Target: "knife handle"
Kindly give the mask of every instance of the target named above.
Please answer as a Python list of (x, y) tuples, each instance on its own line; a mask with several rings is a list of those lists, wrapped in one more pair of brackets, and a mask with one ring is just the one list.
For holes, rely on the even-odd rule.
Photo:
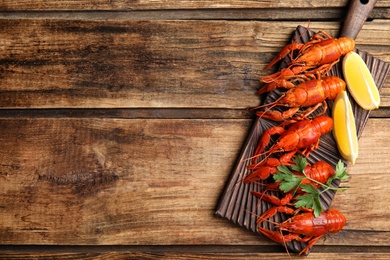
[(349, 37), (355, 40), (364, 23), (373, 9), (375, 4), (376, 4), (377, 0), (350, 0), (348, 11), (340, 35), (340, 37)]

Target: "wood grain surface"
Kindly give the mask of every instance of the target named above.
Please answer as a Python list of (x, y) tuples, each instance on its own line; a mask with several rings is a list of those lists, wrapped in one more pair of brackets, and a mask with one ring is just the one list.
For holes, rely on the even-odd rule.
[[(8, 0), (4, 0), (0, 6), (0, 9), (9, 11), (10, 10), (95, 10), (139, 10), (162, 9), (216, 9), (239, 8), (312, 8), (336, 7), (343, 8), (348, 5), (348, 1), (344, 0), (340, 1), (336, 0), (323, 1), (297, 0), (274, 1), (270, 0), (261, 1), (247, 0), (243, 1), (237, 0), (217, 0), (209, 1), (205, 0), (201, 1), (181, 0), (156, 0), (152, 2), (144, 1), (140, 0), (136, 1), (129, 1), (121, 0), (113, 1), (93, 0), (89, 1), (85, 0), (70, 0), (65, 2), (52, 0), (47, 1), (43, 0), (20, 0), (14, 1)], [(378, 1), (377, 7), (388, 7), (390, 4), (389, 0)]]
[[(240, 244), (269, 242), (261, 237), (255, 236), (226, 224), (222, 219), (213, 217), (215, 206), (225, 183), (243, 142), (250, 120), (200, 120), (194, 119), (180, 120), (72, 119), (1, 119), (0, 141), (2, 153), (0, 169), (1, 185), (0, 200), (2, 204), (0, 233), (3, 244), (85, 244), (100, 245), (123, 244), (165, 245), (178, 244)], [(364, 244), (364, 239), (359, 241), (353, 236), (344, 236), (347, 231), (360, 232), (364, 230), (390, 232), (390, 225), (386, 214), (380, 214), (390, 209), (388, 204), (377, 191), (389, 189), (383, 180), (390, 174), (383, 170), (390, 168), (388, 147), (390, 119), (370, 119), (360, 142), (360, 154), (364, 155), (358, 163), (349, 169), (351, 176), (350, 189), (338, 193), (333, 206), (344, 212), (348, 220), (348, 225), (340, 235), (333, 235), (326, 240), (326, 245), (342, 238), (342, 243), (350, 245)], [(390, 246), (389, 240), (385, 239), (378, 244)], [(223, 229), (223, 234), (214, 231), (219, 228)], [(177, 234), (166, 236), (160, 234)], [(210, 146), (210, 142), (218, 145)]]
[[(267, 239), (240, 228), (213, 214), (253, 122), (253, 114), (245, 113), (247, 107), (258, 105), (261, 100), (255, 93), (260, 86), (259, 78), (267, 73), (263, 68), (287, 42), (298, 25), (306, 26), (310, 19), (310, 29), (316, 31), (322, 29), (337, 37), (348, 1), (151, 1), (13, 1), (3, 0), (0, 7), (0, 259), (141, 259), (223, 259), (246, 258), (283, 259), (288, 257), (284, 248)], [(348, 190), (337, 193), (332, 205), (346, 215), (348, 223), (342, 232), (320, 239), (307, 259), (390, 259), (389, 187), (386, 180), (390, 175), (390, 107), (390, 75), (381, 91), (382, 102), (379, 110), (373, 111), (359, 142), (359, 157), (356, 164), (348, 167), (351, 178)], [(386, 62), (390, 62), (390, 1), (379, 1), (356, 40), (357, 47)]]
[[(241, 109), (259, 104), (259, 98), (254, 94), (260, 86), (259, 77), (269, 73), (263, 69), (265, 65), (290, 37), (297, 24), (289, 22), (273, 23), (271, 28), (269, 22), (203, 21), (94, 21), (38, 19), (28, 20), (0, 20), (2, 36), (0, 41), (3, 51), (0, 55), (0, 107), (5, 108), (168, 108), (176, 107), (223, 108), (237, 108)], [(357, 46), (379, 59), (390, 62), (390, 34), (386, 33), (389, 25), (382, 21), (375, 21), (365, 26), (357, 38)], [(336, 36), (340, 25), (337, 23), (310, 22), (311, 30), (323, 29)], [(386, 81), (382, 94), (382, 105), (389, 106), (389, 96), (390, 82)]]

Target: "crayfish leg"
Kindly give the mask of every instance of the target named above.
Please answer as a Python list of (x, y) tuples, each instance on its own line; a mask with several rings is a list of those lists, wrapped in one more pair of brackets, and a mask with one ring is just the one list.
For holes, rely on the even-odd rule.
[(295, 210), (292, 208), (285, 206), (275, 206), (277, 207), (273, 207), (264, 212), (257, 220), (257, 224), (259, 224), (266, 220), (267, 219), (273, 216), (277, 213), (285, 213), (291, 215), (295, 213)]
[(315, 143), (309, 146), (303, 150), (302, 155), (306, 157), (309, 157), (310, 153), (317, 149), (318, 149), (320, 141), (320, 139), (318, 139)]
[(244, 183), (249, 183), (261, 180), (265, 180), (266, 179), (271, 175), (276, 173), (277, 171), (277, 167), (281, 165), (283, 165), (290, 166), (292, 162), (292, 158), (295, 154), (297, 152), (293, 151), (282, 155), (279, 159), (275, 158), (269, 158), (258, 163), (254, 163), (247, 166), (247, 169), (253, 171), (253, 172), (248, 175), (244, 180)]
[(297, 234), (291, 233), (284, 235), (283, 235), (279, 232), (275, 231), (271, 231), (267, 229), (260, 227), (258, 227), (258, 231), (270, 239), (278, 243), (282, 243), (289, 242), (293, 240), (295, 240), (299, 238), (299, 235)]
[(302, 120), (306, 119), (321, 106), (323, 106), (323, 111), (318, 115), (322, 115), (325, 114), (328, 108), (326, 101), (324, 101), (324, 102), (316, 104), (315, 106), (310, 107), (307, 109), (296, 118), (298, 118)]
[(291, 193), (287, 193), (286, 196), (281, 199), (278, 198), (278, 197), (264, 193), (255, 191), (252, 191), (252, 194), (264, 201), (265, 201), (277, 206), (284, 206), (286, 205), (291, 201), (293, 197)]
[(276, 173), (277, 170), (276, 167), (268, 166), (263, 166), (259, 167), (255, 170), (249, 175), (244, 179), (244, 183), (246, 184), (257, 181), (266, 179), (272, 174)]
[(332, 38), (328, 33), (322, 30), (319, 31), (312, 36), (310, 40), (313, 41), (321, 41), (326, 40)]
[(268, 69), (270, 68), (289, 54), (293, 52), (295, 50), (299, 50), (303, 45), (302, 43), (294, 42), (293, 43), (286, 45), (278, 54), (265, 68)]
[(293, 156), (296, 154), (296, 151), (292, 151), (290, 152), (289, 152), (281, 156), (279, 160), (281, 165), (291, 166)]
[(285, 130), (283, 127), (275, 126), (276, 127), (272, 127), (265, 131), (261, 138), (254, 154), (253, 162), (255, 162), (257, 158), (264, 150), (269, 144), (271, 140), (271, 136), (274, 135), (279, 134), (279, 135), (285, 132)]
[(273, 121), (283, 121), (293, 116), (299, 111), (299, 107), (295, 107), (297, 108), (291, 108), (287, 110), (282, 112), (276, 111), (267, 111), (263, 112), (261, 111), (256, 113), (256, 115), (262, 118), (269, 119)]
[(268, 83), (262, 86), (257, 92), (258, 95), (262, 95), (264, 93), (270, 92), (276, 89), (278, 86), (277, 82), (271, 82), (269, 83)]
[[(308, 245), (300, 251), (299, 255), (304, 255), (302, 254), (307, 255), (309, 253), (309, 249), (323, 236), (321, 234), (320, 236), (314, 237), (309, 240), (308, 243)], [(299, 241), (302, 242), (307, 242), (307, 241)]]

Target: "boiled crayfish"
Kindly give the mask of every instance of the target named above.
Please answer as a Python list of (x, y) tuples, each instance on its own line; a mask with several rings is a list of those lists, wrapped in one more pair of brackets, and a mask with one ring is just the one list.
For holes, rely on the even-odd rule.
[(290, 88), (296, 85), (296, 81), (300, 81), (315, 77), (320, 78), (326, 74), (331, 69), (333, 65), (337, 63), (342, 56), (354, 50), (355, 46), (355, 41), (349, 37), (333, 38), (330, 35), (323, 31), (319, 31), (318, 33), (314, 34), (308, 42), (303, 44), (295, 42), (284, 47), (280, 52), (266, 67), (268, 69), (289, 54), (292, 55), (293, 51), (298, 50), (298, 55), (289, 63), (287, 68), (273, 74), (264, 76), (260, 79), (262, 82), (267, 83), (258, 93), (260, 94), (271, 91), (278, 87)]
[(333, 127), (333, 119), (328, 116), (319, 116), (311, 120), (308, 119), (296, 121), (292, 120), (292, 121), (285, 122), (279, 126), (272, 127), (265, 131), (260, 140), (256, 150), (252, 159), (254, 164), (259, 156), (261, 156), (264, 149), (268, 146), (273, 135), (281, 135), (273, 146), (266, 152), (269, 155), (280, 152), (292, 152), (294, 155), (297, 151), (306, 156), (312, 151), (318, 147), (320, 138), (323, 135), (330, 132)]
[[(258, 231), (275, 242), (280, 243), (286, 243), (294, 240), (300, 242), (306, 242), (307, 246), (301, 250), (300, 254), (308, 254), (309, 249), (324, 235), (328, 233), (336, 233), (342, 230), (346, 223), (346, 219), (342, 213), (335, 209), (331, 208), (326, 212), (322, 212), (318, 217), (315, 217), (312, 211), (300, 213), (303, 209), (296, 210), (286, 206), (278, 206), (269, 209), (258, 218), (257, 223), (259, 224), (277, 213), (285, 213), (289, 215), (293, 215), (292, 217), (281, 223), (275, 224), (276, 230), (269, 230), (258, 226)], [(287, 232), (287, 234), (283, 234), (282, 232)]]
[(248, 165), (247, 169), (252, 171), (252, 173), (247, 176), (244, 180), (244, 183), (249, 183), (267, 179), (270, 175), (275, 174), (277, 171), (277, 167), (281, 165), (284, 165), (289, 166), (291, 163), (291, 158), (295, 155), (296, 151), (293, 151), (282, 155), (279, 159), (274, 157), (272, 158), (268, 158), (264, 160), (259, 163), (255, 163)]
[[(300, 185), (306, 185), (311, 184), (314, 188), (318, 188), (320, 185), (319, 183), (325, 184), (331, 176), (335, 175), (335, 171), (332, 166), (324, 161), (319, 161), (311, 165), (305, 167), (304, 171), (307, 178), (303, 179), (300, 183)], [(283, 198), (268, 194), (264, 192), (252, 191), (252, 194), (257, 197), (276, 206), (282, 206), (286, 205), (291, 202), (295, 198), (303, 194), (303, 192), (300, 187), (299, 188), (287, 191)], [(280, 183), (278, 182), (273, 182), (275, 183), (265, 184), (267, 190), (278, 190)], [(254, 176), (250, 175), (244, 180), (248, 179), (252, 182), (255, 180), (263, 180), (261, 176), (256, 175)], [(302, 173), (296, 172), (294, 170), (294, 174), (302, 176)]]
[[(292, 88), (280, 96), (276, 101), (263, 105), (257, 108), (268, 107), (267, 111), (259, 111), (255, 114), (262, 118), (266, 118), (275, 121), (281, 121), (289, 118), (293, 116), (302, 108), (307, 108), (306, 111), (302, 112), (300, 117), (305, 118), (322, 105), (324, 108), (323, 113), (325, 113), (327, 106), (326, 100), (333, 101), (341, 91), (345, 90), (346, 84), (341, 78), (334, 76), (328, 76), (321, 79), (315, 79), (303, 82)], [(274, 110), (269, 110), (274, 107), (288, 107), (289, 109), (282, 112)]]
[[(280, 159), (274, 158), (269, 158), (258, 164), (252, 164), (248, 166), (248, 169), (253, 171), (244, 179), (244, 183), (249, 183), (267, 179), (271, 175), (277, 172), (277, 167), (283, 165), (288, 166), (292, 165), (290, 158), (296, 153), (294, 151), (281, 156), (285, 158)], [(304, 170), (306, 175), (310, 178), (315, 180), (321, 183), (325, 183), (328, 179), (330, 177), (334, 175), (335, 171), (332, 166), (324, 161), (318, 161), (311, 165), (307, 165)], [(271, 183), (273, 184), (268, 184), (268, 188), (274, 189), (278, 187), (278, 183)], [(316, 183), (312, 183), (313, 186), (317, 187)], [(297, 172), (293, 172), (296, 174), (302, 175)], [(306, 182), (302, 183), (306, 185)]]

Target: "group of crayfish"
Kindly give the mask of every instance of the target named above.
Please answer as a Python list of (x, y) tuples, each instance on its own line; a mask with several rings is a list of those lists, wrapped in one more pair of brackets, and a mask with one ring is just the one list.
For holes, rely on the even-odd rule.
[[(346, 54), (354, 50), (355, 44), (354, 40), (346, 37), (338, 38), (333, 38), (324, 31), (320, 31), (312, 36), (307, 43), (300, 43), (296, 41), (284, 47), (276, 57), (265, 67), (268, 69), (283, 59), (289, 58), (286, 67), (272, 74), (263, 77), (259, 80), (265, 84), (257, 93), (261, 94), (277, 90), (278, 96), (275, 101), (255, 108), (259, 121), (264, 118), (278, 122), (276, 126), (271, 127), (265, 130), (260, 138), (256, 148), (247, 168), (249, 173), (244, 179), (244, 183), (257, 183), (264, 187), (263, 192), (252, 191), (253, 195), (259, 199), (270, 203), (272, 207), (257, 218), (258, 231), (267, 237), (279, 243), (285, 244), (292, 241), (302, 242), (307, 244), (299, 253), (307, 255), (310, 248), (323, 236), (328, 233), (338, 233), (346, 223), (346, 218), (336, 208), (331, 208), (325, 211), (311, 206), (320, 203), (319, 198), (307, 193), (313, 189), (320, 188), (334, 180), (338, 168), (324, 161), (316, 161), (312, 164), (296, 165), (302, 162), (302, 158), (307, 159), (313, 151), (319, 147), (320, 138), (331, 131), (333, 127), (333, 119), (325, 114), (328, 108), (327, 101), (333, 101), (339, 93), (345, 90), (346, 85), (342, 78), (327, 75), (331, 68)], [(287, 214), (288, 219), (279, 223), (274, 223), (269, 219), (278, 213), (283, 213)], [(273, 224), (270, 229), (265, 229), (261, 225), (265, 220)], [(341, 175), (340, 180), (346, 180), (348, 176), (345, 170)], [(291, 175), (284, 178), (281, 172), (285, 172), (287, 168)], [(295, 185), (289, 186), (294, 178), (299, 180)], [(268, 191), (275, 192), (281, 196), (269, 195)], [(313, 112), (317, 110), (321, 111), (315, 117)], [(307, 201), (311, 197), (314, 201)]]

